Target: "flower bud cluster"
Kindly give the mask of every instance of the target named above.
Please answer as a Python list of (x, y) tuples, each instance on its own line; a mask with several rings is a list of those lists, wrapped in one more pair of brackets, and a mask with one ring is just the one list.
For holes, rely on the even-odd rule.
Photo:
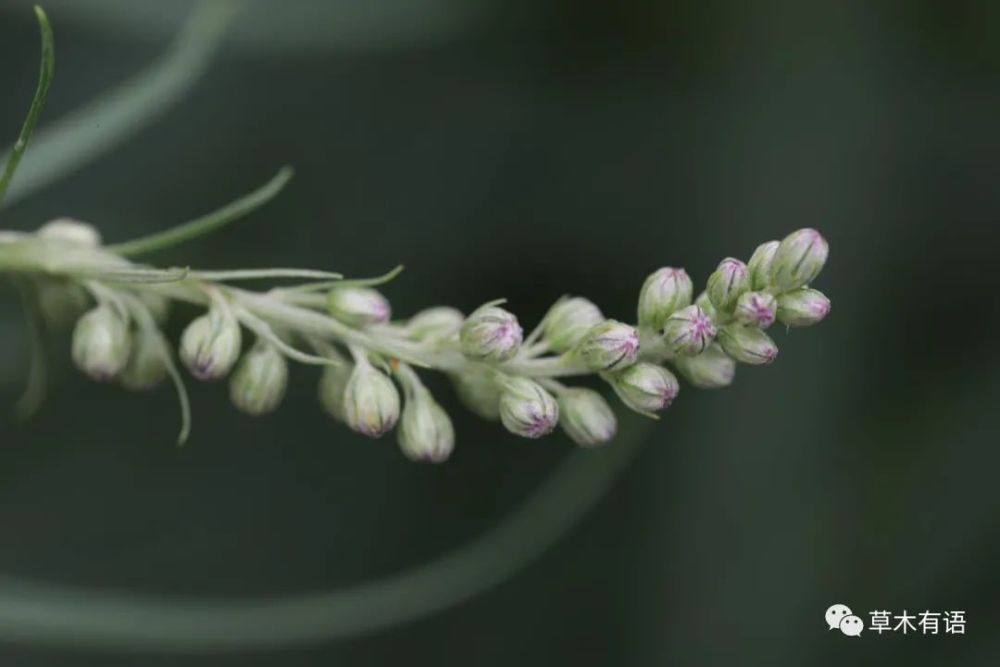
[[(697, 298), (689, 275), (683, 268), (665, 267), (650, 273), (639, 291), (636, 326), (606, 316), (597, 305), (579, 296), (559, 299), (527, 337), (517, 317), (498, 301), (481, 305), (468, 315), (448, 306), (428, 308), (403, 321), (390, 321), (392, 308), (381, 292), (363, 283), (294, 291), (273, 290), (244, 301), (242, 292), (209, 283), (198, 288), (207, 309), (184, 328), (177, 356), (193, 377), (208, 381), (229, 377), (230, 400), (241, 412), (261, 416), (278, 408), (289, 386), (289, 359), (323, 364), (317, 399), (330, 416), (362, 435), (377, 439), (396, 429), (399, 449), (409, 460), (439, 463), (449, 459), (455, 449), (455, 428), (447, 412), (422, 382), (414, 366), (440, 370), (449, 376), (459, 401), (475, 415), (500, 422), (512, 434), (533, 440), (554, 432), (557, 425), (578, 446), (590, 448), (612, 441), (618, 428), (615, 412), (599, 390), (566, 385), (555, 378), (591, 374), (604, 381), (626, 408), (653, 417), (673, 405), (681, 386), (669, 365), (692, 386), (707, 389), (726, 387), (734, 380), (737, 363), (763, 365), (775, 361), (778, 349), (766, 331), (777, 322), (791, 328), (818, 324), (830, 311), (830, 300), (811, 286), (827, 259), (828, 244), (816, 230), (805, 229), (760, 245), (746, 263), (732, 256), (720, 262)], [(73, 360), (84, 372), (98, 380), (116, 379), (131, 390), (152, 388), (176, 371), (158, 329), (170, 306), (170, 292), (131, 287), (123, 309), (114, 299), (100, 298), (94, 306), (79, 283), (57, 277), (40, 278), (36, 290), (40, 313), (52, 320), (90, 308), (77, 319), (73, 335)], [(86, 224), (57, 220), (38, 233), (54, 243), (81, 248), (99, 247), (101, 237)], [(243, 329), (256, 333), (256, 342), (243, 353)], [(305, 343), (317, 353), (312, 356), (291, 345)], [(131, 307), (140, 308), (146, 315), (137, 318)]]

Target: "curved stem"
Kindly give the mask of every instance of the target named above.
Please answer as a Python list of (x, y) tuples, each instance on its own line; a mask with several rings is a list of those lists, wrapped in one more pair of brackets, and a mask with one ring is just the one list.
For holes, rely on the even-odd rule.
[(436, 560), (397, 575), (337, 591), (261, 600), (207, 600), (115, 594), (75, 588), (51, 586), (9, 577), (0, 580), (0, 637), (6, 640), (37, 644), (83, 647), (93, 649), (154, 652), (214, 652), (281, 647), (341, 639), (373, 632), (431, 615), (469, 600), (517, 574), (573, 529), (609, 489), (639, 449), (647, 429), (637, 428), (617, 443), (601, 449), (575, 451), (543, 485), (498, 525), (463, 547)]

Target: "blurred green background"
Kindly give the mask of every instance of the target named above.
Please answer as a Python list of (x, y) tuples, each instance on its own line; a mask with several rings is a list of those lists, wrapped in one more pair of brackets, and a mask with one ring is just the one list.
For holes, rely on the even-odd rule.
[[(818, 227), (831, 242), (831, 259), (816, 285), (833, 299), (833, 314), (817, 328), (775, 334), (782, 354), (766, 369), (740, 367), (735, 385), (717, 393), (686, 388), (665, 418), (650, 428), (622, 412), (627, 437), (647, 439), (620, 479), (572, 531), (523, 571), (460, 606), (365, 636), (268, 650), (167, 656), (138, 648), (126, 655), (20, 642), (0, 623), (0, 661), (5, 665), (379, 665), (383, 664), (770, 665), (894, 664), (994, 665), (1000, 657), (998, 444), (997, 249), (1000, 208), (1000, 4), (989, 2), (736, 2), (405, 0), (259, 2), (240, 14), (216, 58), (185, 99), (135, 136), (85, 168), (2, 211), (2, 228), (28, 229), (62, 214), (96, 223), (110, 242), (157, 230), (217, 207), (292, 163), (297, 177), (277, 201), (232, 229), (156, 256), (157, 262), (210, 268), (304, 266), (368, 277), (404, 262), (408, 270), (385, 289), (400, 316), (439, 302), (465, 309), (503, 295), (529, 325), (566, 291), (586, 295), (613, 317), (632, 320), (640, 281), (657, 266), (682, 264), (700, 284), (722, 256), (748, 257), (757, 244), (804, 226)], [(432, 385), (456, 421), (459, 444), (447, 466), (407, 464), (391, 440), (368, 442), (328, 420), (314, 399), (315, 369), (296, 368), (286, 404), (272, 417), (254, 421), (235, 412), (222, 385), (192, 385), (195, 420), (191, 446), (175, 448), (176, 407), (168, 390), (136, 395), (87, 381), (68, 364), (68, 335), (55, 339), (51, 395), (34, 421), (0, 424), (0, 573), (93, 591), (245, 599), (335, 589), (397, 573), (458, 548), (493, 527), (574, 452), (565, 436), (524, 442), (462, 411), (446, 384)], [(112, 0), (54, 0), (46, 4), (57, 34), (57, 74), (43, 122), (58, 118), (156, 60), (196, 3)], [(35, 85), (38, 45), (30, 3), (0, 2), (1, 144), (14, 140)], [(839, 601), (867, 619), (868, 610), (966, 610), (966, 636), (843, 636), (823, 624), (823, 611)], [(27, 339), (12, 290), (5, 290), (0, 313), (3, 399), (14, 401), (26, 371)], [(178, 310), (169, 327), (175, 336), (193, 311)]]

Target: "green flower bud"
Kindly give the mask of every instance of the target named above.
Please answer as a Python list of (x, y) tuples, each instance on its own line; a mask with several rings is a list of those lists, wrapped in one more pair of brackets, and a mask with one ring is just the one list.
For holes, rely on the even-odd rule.
[(39, 279), (36, 284), (37, 305), (44, 321), (55, 327), (61, 328), (76, 322), (82, 314), (86, 312), (91, 302), (86, 290), (77, 283), (59, 279)]
[(766, 289), (772, 286), (771, 275), (772, 265), (774, 257), (780, 245), (780, 241), (769, 241), (758, 246), (751, 257), (748, 263), (748, 268), (750, 275), (750, 285), (751, 289), (761, 291)]
[(90, 310), (78, 320), (73, 332), (72, 343), (72, 357), (78, 368), (94, 379), (100, 381), (107, 381), (117, 376), (127, 363), (130, 352), (130, 339), (127, 322), (112, 307), (102, 304)]
[(544, 338), (548, 343), (550, 349), (560, 353), (569, 351), (579, 343), (586, 335), (590, 329), (605, 319), (599, 308), (589, 300), (579, 297), (572, 297), (558, 302), (551, 307), (544, 319)]
[(288, 380), (288, 364), (280, 352), (272, 344), (259, 342), (241, 360), (230, 380), (230, 396), (233, 403), (238, 409), (248, 414), (256, 416), (269, 413), (278, 407), (286, 392)]
[(347, 425), (355, 431), (369, 437), (378, 438), (394, 428), (400, 416), (400, 398), (397, 390), (391, 379), (365, 360), (355, 365), (345, 389), (344, 404), (344, 414)]
[(657, 330), (661, 330), (669, 316), (678, 310), (691, 304), (693, 289), (692, 281), (684, 269), (667, 267), (658, 270), (647, 277), (640, 291), (638, 311), (638, 322), (641, 327)]
[(228, 374), (239, 358), (242, 343), (241, 330), (238, 322), (229, 312), (219, 307), (211, 307), (209, 312), (193, 320), (182, 333), (180, 349), (180, 359), (196, 378), (207, 381), (220, 379)]
[(458, 334), (466, 318), (458, 309), (443, 306), (426, 309), (417, 313), (406, 323), (405, 328), (406, 333), (409, 338), (416, 341), (441, 341), (450, 339)]
[(702, 292), (695, 301), (695, 305), (702, 309), (707, 316), (715, 322), (719, 317), (718, 313), (708, 296), (707, 292)]
[(533, 439), (539, 438), (551, 432), (559, 421), (559, 408), (555, 399), (537, 382), (523, 377), (510, 377), (503, 380), (500, 402), (500, 413), (501, 421), (507, 430), (516, 435)]
[(795, 327), (808, 326), (813, 325), (823, 320), (830, 311), (831, 304), (828, 298), (817, 290), (806, 288), (801, 288), (780, 295), (777, 300), (777, 317), (785, 325)]
[(773, 283), (782, 293), (805, 286), (812, 282), (822, 270), (828, 255), (828, 243), (818, 231), (806, 228), (795, 231), (782, 240), (775, 255), (771, 270), (771, 276)]
[(736, 320), (745, 325), (765, 329), (774, 323), (777, 307), (777, 299), (772, 295), (766, 292), (759, 292), (755, 291), (744, 293), (738, 300), (735, 312)]
[(336, 319), (352, 327), (360, 327), (387, 322), (391, 315), (391, 308), (387, 299), (378, 291), (372, 288), (362, 287), (339, 287), (330, 290), (327, 298), (328, 312)]
[(353, 370), (353, 364), (345, 363), (334, 366), (325, 366), (322, 373), (318, 389), (319, 401), (323, 408), (336, 420), (346, 423), (346, 417), (344, 409), (346, 388)]
[(747, 267), (742, 261), (734, 258), (725, 258), (718, 266), (715, 272), (710, 275), (707, 284), (707, 293), (712, 303), (719, 312), (726, 313), (732, 313), (740, 296), (749, 289), (749, 275)]
[(467, 409), (485, 419), (493, 421), (499, 419), (500, 388), (493, 378), (491, 372), (466, 371), (452, 374), (451, 377), (458, 397)]
[(570, 438), (577, 444), (584, 447), (590, 447), (606, 443), (613, 439), (617, 431), (617, 422), (615, 414), (607, 402), (598, 392), (583, 388), (572, 388), (561, 393), (558, 397), (560, 416), (560, 425)]
[(128, 361), (118, 377), (122, 385), (131, 390), (149, 390), (159, 385), (167, 377), (167, 366), (161, 341), (152, 333), (147, 331), (142, 328), (138, 328), (132, 332), (132, 343)]
[(398, 442), (403, 453), (411, 460), (438, 463), (444, 462), (450, 455), (454, 447), (455, 435), (451, 420), (444, 410), (424, 387), (418, 387), (408, 396), (404, 406), (398, 432)]
[(97, 229), (92, 225), (67, 218), (61, 218), (49, 222), (41, 226), (36, 233), (38, 237), (48, 240), (54, 240), (89, 247), (99, 247), (102, 241), (101, 236)]
[(688, 357), (680, 357), (672, 361), (678, 370), (693, 386), (703, 389), (723, 388), (731, 384), (735, 376), (736, 362), (726, 354), (718, 343), (714, 343), (700, 355)]
[(579, 359), (591, 370), (596, 371), (617, 370), (633, 364), (637, 361), (639, 346), (639, 337), (635, 328), (614, 320), (606, 320), (591, 329), (573, 351), (574, 356)]
[(669, 407), (679, 392), (679, 385), (675, 376), (667, 369), (650, 363), (640, 362), (611, 376), (611, 386), (622, 401), (631, 409), (644, 414), (660, 412)]
[(462, 352), (469, 358), (497, 362), (509, 360), (517, 354), (523, 339), (523, 331), (516, 318), (513, 314), (501, 308), (486, 304), (473, 312), (465, 321), (461, 329), (460, 338)]
[(682, 309), (673, 314), (668, 318), (664, 328), (663, 339), (664, 345), (674, 356), (687, 356), (699, 354), (705, 350), (712, 342), (716, 334), (716, 329), (710, 317), (698, 306), (693, 305)]
[(740, 362), (757, 365), (764, 365), (773, 362), (779, 350), (771, 338), (760, 329), (735, 323), (721, 327), (718, 337), (719, 342), (727, 355)]

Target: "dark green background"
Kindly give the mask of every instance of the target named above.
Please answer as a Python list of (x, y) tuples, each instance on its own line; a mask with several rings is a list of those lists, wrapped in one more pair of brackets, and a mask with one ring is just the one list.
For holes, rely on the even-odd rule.
[[(631, 319), (641, 279), (660, 265), (684, 265), (700, 285), (722, 256), (748, 257), (756, 244), (804, 226), (818, 227), (831, 242), (830, 263), (815, 285), (833, 299), (833, 314), (818, 328), (775, 333), (782, 354), (769, 369), (740, 367), (735, 385), (718, 393), (686, 388), (612, 491), (570, 536), (513, 579), (457, 608), (372, 636), (283, 651), (207, 656), (106, 655), (0, 642), (3, 665), (296, 665), (300, 664), (673, 665), (995, 664), (1000, 656), (998, 493), (997, 232), (1000, 215), (1000, 4), (985, 2), (656, 2), (652, 0), (432, 3), (447, 23), (414, 24), (412, 4), (258, 2), (238, 24), (221, 56), (186, 101), (120, 149), (3, 213), (2, 227), (28, 229), (61, 214), (91, 221), (115, 241), (199, 215), (264, 181), (282, 164), (294, 164), (297, 178), (280, 199), (233, 229), (157, 256), (159, 263), (217, 268), (299, 265), (370, 276), (404, 262), (408, 271), (385, 289), (400, 316), (439, 302), (466, 309), (502, 295), (529, 325), (565, 291), (587, 295), (613, 317)], [(195, 430), (189, 448), (175, 449), (176, 407), (168, 391), (135, 395), (85, 380), (68, 365), (68, 336), (53, 341), (56, 366), (50, 398), (33, 422), (0, 425), (0, 572), (118, 591), (246, 597), (334, 588), (396, 572), (457, 547), (495, 524), (571, 452), (565, 436), (526, 442), (462, 412), (444, 384), (437, 393), (454, 417), (460, 442), (449, 464), (433, 468), (406, 463), (391, 440), (368, 442), (327, 419), (314, 400), (315, 370), (296, 368), (288, 400), (276, 415), (255, 421), (234, 411), (222, 386), (194, 386)], [(59, 64), (45, 119), (57, 118), (155, 58), (191, 3), (62, 2), (51, 4)], [(28, 2), (0, 4), (0, 144), (15, 137), (37, 75), (37, 34)], [(834, 601), (867, 610), (966, 610), (965, 637), (842, 636), (825, 628), (822, 612)], [(7, 290), (0, 321), (4, 401), (14, 401), (25, 369), (26, 341), (12, 291)], [(170, 322), (174, 336), (194, 312), (181, 309)]]

